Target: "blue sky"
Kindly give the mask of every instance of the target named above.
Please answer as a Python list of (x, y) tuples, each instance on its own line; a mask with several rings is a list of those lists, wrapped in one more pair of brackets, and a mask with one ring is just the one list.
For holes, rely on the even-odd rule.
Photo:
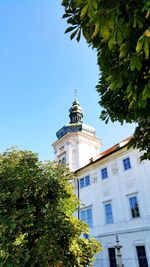
[(30, 149), (39, 154), (41, 160), (49, 159), (54, 160), (53, 150), (51, 145), (56, 139), (56, 131), (69, 121), (68, 111), (72, 103), (74, 96), (74, 89), (78, 89), (78, 99), (84, 111), (84, 122), (95, 127), (97, 131), (97, 136), (103, 140), (103, 150), (104, 150), (132, 134), (134, 130), (134, 125), (127, 125), (121, 126), (117, 123), (112, 123), (106, 124), (99, 120), (100, 108), (98, 104), (99, 97), (95, 89), (98, 79), (98, 67), (96, 63), (96, 52), (89, 47), (83, 39), (79, 44), (75, 41), (70, 41), (69, 36), (64, 34), (66, 27), (66, 21), (61, 19), (63, 13), (63, 9), (60, 5), (61, 1), (57, 0), (0, 0), (0, 36), (1, 40), (0, 45), (0, 119), (1, 123), (0, 138), (0, 153), (11, 146), (17, 146), (22, 149)]

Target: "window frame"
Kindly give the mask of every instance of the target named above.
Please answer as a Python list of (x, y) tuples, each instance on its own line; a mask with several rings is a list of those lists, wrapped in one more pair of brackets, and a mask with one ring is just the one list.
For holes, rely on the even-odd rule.
[(84, 188), (91, 185), (90, 176), (91, 175), (87, 175), (79, 179), (79, 185), (80, 189)]
[(66, 157), (62, 157), (62, 161), (61, 159), (62, 164), (66, 165)]
[[(138, 266), (141, 267), (140, 260), (142, 259), (140, 258), (145, 259), (146, 259), (146, 262), (147, 266), (146, 267), (148, 267), (148, 262), (147, 251), (146, 247), (144, 243), (141, 244), (140, 242), (139, 244), (135, 244), (135, 250), (137, 262), (138, 262)], [(137, 247), (144, 247), (145, 257), (140, 257), (139, 256), (138, 252)], [(145, 262), (144, 265), (145, 266)]]
[[(83, 209), (80, 210), (80, 217), (79, 217), (81, 221), (85, 222), (89, 227), (90, 228), (94, 227), (93, 226), (93, 215), (92, 206), (88, 206), (90, 207), (87, 207)], [(81, 215), (83, 212), (85, 219), (80, 218), (83, 217)], [(91, 212), (91, 216), (87, 216), (89, 215), (88, 212), (89, 210)]]
[[(114, 223), (113, 212), (112, 206), (112, 202), (110, 201), (111, 202), (107, 202), (103, 203), (104, 207), (104, 214), (105, 224), (113, 224)], [(109, 213), (107, 212), (106, 214), (106, 206), (108, 206), (109, 204), (111, 208), (111, 214), (110, 211)], [(107, 216), (110, 216), (110, 213), (111, 215), (111, 220), (110, 222), (110, 217)]]
[(123, 159), (122, 160), (123, 166), (123, 170), (126, 171), (130, 170), (132, 168), (131, 161), (130, 157), (129, 156)]
[(84, 177), (85, 181), (85, 187), (90, 185), (90, 175), (88, 175)]
[(101, 169), (101, 179), (104, 180), (108, 178), (108, 168), (106, 167), (102, 168)]
[[(128, 198), (129, 207), (130, 211), (130, 215), (131, 219), (136, 219), (141, 217), (140, 213), (139, 202), (137, 194), (132, 194), (134, 195), (129, 195)], [(136, 215), (137, 211), (136, 210), (135, 211), (131, 211), (133, 210), (132, 205), (131, 207), (132, 204), (131, 199), (133, 199), (136, 198), (137, 205), (138, 209), (138, 216), (136, 216), (132, 215), (135, 213), (132, 212), (135, 212)], [(136, 207), (134, 208), (134, 209), (136, 209)]]
[[(112, 266), (117, 267), (116, 254), (115, 247), (111, 246), (112, 247), (107, 247), (108, 255), (109, 266), (112, 267)], [(112, 248), (115, 253), (115, 257), (110, 257), (110, 251)], [(111, 261), (112, 259), (112, 263)]]

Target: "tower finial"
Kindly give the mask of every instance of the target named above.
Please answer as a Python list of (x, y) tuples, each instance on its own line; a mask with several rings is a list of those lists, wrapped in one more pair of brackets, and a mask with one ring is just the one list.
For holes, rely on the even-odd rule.
[(75, 88), (74, 93), (75, 95), (74, 100), (77, 101), (77, 96), (78, 92)]

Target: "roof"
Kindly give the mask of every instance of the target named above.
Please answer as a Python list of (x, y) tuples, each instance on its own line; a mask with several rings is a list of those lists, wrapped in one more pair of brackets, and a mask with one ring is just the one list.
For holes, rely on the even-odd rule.
[(123, 148), (128, 144), (132, 137), (133, 136), (129, 136), (129, 137), (123, 140), (119, 143), (116, 144), (103, 152), (99, 154), (97, 159), (95, 160), (90, 159), (90, 163), (89, 163), (86, 165), (75, 171), (75, 173), (76, 173), (81, 170), (87, 167), (88, 166), (92, 165), (93, 163), (97, 162), (110, 155)]
[(132, 137), (131, 136), (123, 140), (119, 143), (116, 144), (103, 152), (99, 154), (99, 158), (104, 157), (102, 156), (106, 156), (115, 151), (119, 148), (121, 148), (128, 144)]

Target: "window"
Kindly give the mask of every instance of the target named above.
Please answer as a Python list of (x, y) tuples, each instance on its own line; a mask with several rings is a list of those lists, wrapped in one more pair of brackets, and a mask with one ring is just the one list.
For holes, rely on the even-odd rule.
[(123, 160), (123, 164), (124, 170), (127, 170), (131, 168), (130, 158), (128, 157), (124, 159)]
[(148, 267), (147, 259), (146, 254), (145, 247), (143, 246), (136, 246), (137, 255), (138, 259), (139, 267)]
[(66, 158), (64, 156), (62, 159), (62, 164), (66, 164)]
[(102, 179), (104, 179), (108, 178), (107, 168), (106, 167), (102, 169), (101, 170), (101, 175)]
[(85, 177), (80, 179), (80, 189), (90, 185), (90, 176), (88, 175)]
[(85, 177), (85, 186), (86, 186), (90, 185), (90, 179), (89, 175)]
[(116, 261), (115, 248), (108, 248), (109, 260), (110, 267), (117, 267)]
[(60, 164), (66, 164), (66, 158), (64, 157), (57, 162)]
[(130, 207), (131, 213), (132, 218), (135, 218), (140, 216), (139, 209), (138, 205), (137, 196), (132, 196), (134, 197), (130, 197), (129, 200)]
[(64, 152), (64, 146), (63, 146), (61, 147), (60, 148), (60, 153)]
[(113, 223), (112, 208), (111, 203), (107, 203), (109, 204), (105, 204), (105, 220), (106, 224), (108, 224)]
[(93, 226), (92, 217), (92, 209), (90, 208), (83, 210), (80, 211), (80, 219), (88, 224), (89, 227), (92, 227)]
[(81, 178), (80, 181), (80, 188), (83, 188), (84, 186), (84, 178)]

